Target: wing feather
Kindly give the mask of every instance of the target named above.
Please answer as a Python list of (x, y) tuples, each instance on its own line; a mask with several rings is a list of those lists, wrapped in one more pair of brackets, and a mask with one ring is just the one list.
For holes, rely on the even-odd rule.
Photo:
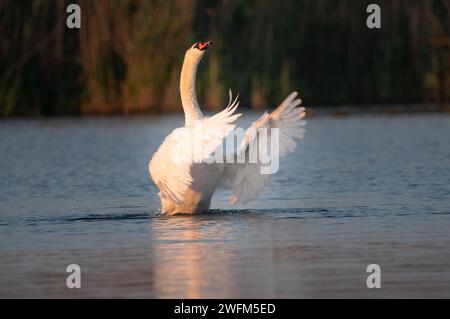
[(191, 174), (191, 168), (193, 163), (198, 163), (207, 160), (222, 142), (223, 140), (236, 126), (232, 123), (242, 114), (234, 114), (239, 104), (238, 96), (233, 100), (231, 90), (230, 93), (230, 100), (226, 108), (222, 111), (209, 118), (204, 118), (198, 121), (195, 125), (176, 129), (168, 136), (153, 156), (149, 164), (149, 171), (153, 180), (163, 195), (179, 205), (183, 204), (185, 192), (186, 193), (193, 181)]
[[(305, 107), (299, 107), (301, 100), (297, 98), (298, 92), (292, 92), (271, 114), (265, 113), (256, 121), (255, 121), (247, 131), (240, 146), (237, 151), (238, 156), (244, 156), (247, 160), (249, 150), (256, 145), (261, 146), (258, 140), (262, 137), (260, 129), (266, 128), (269, 134), (271, 134), (271, 128), (279, 128), (279, 155), (283, 156), (294, 151), (297, 147), (296, 139), (301, 139), (304, 134), (304, 126), (306, 123), (303, 119), (305, 115)], [(254, 163), (231, 163), (226, 165), (225, 168), (223, 181), (224, 185), (232, 189), (232, 195), (230, 199), (233, 204), (240, 202), (244, 204), (252, 200), (262, 192), (270, 180), (271, 174), (261, 174), (261, 168), (264, 164), (260, 162)], [(264, 150), (258, 149), (258, 152), (263, 151), (267, 154), (270, 149), (270, 145), (261, 144)], [(270, 141), (270, 135), (268, 140)]]

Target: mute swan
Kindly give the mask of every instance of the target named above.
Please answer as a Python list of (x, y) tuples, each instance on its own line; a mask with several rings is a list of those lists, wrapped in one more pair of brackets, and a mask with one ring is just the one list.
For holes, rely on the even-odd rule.
[[(227, 107), (221, 112), (209, 118), (204, 116), (201, 111), (196, 97), (195, 82), (198, 65), (205, 53), (213, 42), (197, 42), (186, 52), (181, 72), (180, 83), (181, 98), (185, 116), (185, 126), (174, 130), (166, 138), (149, 162), (149, 171), (152, 179), (160, 191), (159, 195), (162, 207), (162, 213), (170, 215), (181, 213), (192, 214), (206, 212), (210, 207), (211, 199), (216, 188), (223, 186), (232, 189), (230, 201), (234, 204), (239, 202), (244, 204), (258, 196), (269, 181), (271, 174), (261, 174), (262, 161), (258, 159), (252, 162), (248, 161), (251, 146), (258, 145), (257, 151), (261, 151), (264, 147), (273, 149), (275, 145), (281, 156), (291, 152), (297, 147), (294, 138), (303, 138), (305, 120), (302, 120), (305, 115), (305, 108), (298, 107), (301, 103), (296, 92), (291, 93), (272, 113), (266, 113), (247, 130), (239, 147), (234, 150), (234, 156), (242, 156), (246, 162), (207, 162), (235, 127), (234, 121), (242, 115), (234, 113), (239, 104), (237, 96), (233, 101), (230, 90), (230, 101)], [(272, 131), (277, 131), (277, 144), (268, 145), (263, 140), (264, 135), (260, 129), (267, 129), (266, 134), (276, 136)], [(176, 156), (185, 159), (181, 161)]]

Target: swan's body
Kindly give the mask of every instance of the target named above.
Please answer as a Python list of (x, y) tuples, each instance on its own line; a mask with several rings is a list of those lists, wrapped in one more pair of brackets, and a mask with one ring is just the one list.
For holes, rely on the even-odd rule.
[[(196, 97), (195, 82), (197, 67), (210, 43), (199, 42), (188, 50), (185, 56), (180, 79), (180, 91), (185, 117), (185, 126), (176, 129), (168, 135), (149, 163), (149, 169), (151, 177), (160, 191), (159, 195), (163, 213), (171, 215), (179, 213), (185, 213), (192, 214), (206, 212), (210, 207), (211, 199), (215, 190), (218, 186), (224, 186), (232, 189), (231, 202), (234, 204), (238, 202), (245, 203), (253, 199), (261, 193), (270, 178), (270, 174), (261, 174), (260, 168), (264, 164), (257, 162), (233, 163), (207, 162), (221, 144), (223, 140), (235, 127), (233, 123), (241, 114), (233, 114), (238, 105), (237, 97), (233, 102), (230, 92), (230, 103), (223, 111), (209, 118), (205, 117), (201, 111)], [(281, 156), (295, 149), (296, 144), (293, 138), (302, 138), (304, 131), (303, 127), (304, 108), (298, 107), (301, 102), (297, 97), (297, 93), (293, 91), (275, 111), (270, 114), (266, 113), (258, 120), (252, 124), (251, 128), (247, 131), (240, 146), (235, 152), (236, 156), (249, 157), (249, 148), (262, 139), (257, 129), (264, 128), (270, 129), (279, 128), (279, 152)]]

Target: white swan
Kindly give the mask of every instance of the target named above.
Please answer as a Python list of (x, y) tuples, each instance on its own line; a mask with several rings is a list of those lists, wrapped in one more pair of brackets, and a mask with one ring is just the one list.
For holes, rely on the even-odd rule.
[(252, 162), (248, 161), (252, 146), (258, 145), (257, 151), (262, 152), (263, 148), (272, 149), (274, 144), (267, 143), (265, 132), (270, 135), (272, 129), (276, 128), (279, 135), (276, 146), (281, 156), (293, 151), (297, 147), (294, 138), (302, 138), (304, 133), (303, 127), (305, 123), (302, 119), (305, 115), (305, 108), (298, 106), (302, 103), (297, 97), (297, 93), (293, 92), (270, 114), (266, 113), (247, 130), (239, 147), (234, 151), (235, 155), (245, 159), (245, 163), (224, 163), (208, 161), (215, 153), (225, 138), (236, 126), (232, 123), (242, 114), (234, 114), (239, 103), (236, 98), (233, 102), (230, 91), (230, 101), (227, 107), (221, 112), (209, 118), (204, 116), (201, 111), (196, 97), (195, 82), (198, 65), (207, 49), (211, 46), (212, 42), (197, 42), (186, 52), (182, 68), (180, 82), (180, 91), (185, 117), (185, 126), (174, 130), (167, 137), (149, 162), (149, 170), (151, 177), (158, 188), (162, 207), (162, 213), (171, 215), (179, 213), (195, 214), (207, 211), (210, 207), (212, 195), (217, 187), (222, 186), (230, 188), (232, 192), (231, 200), (232, 204), (248, 202), (260, 194), (270, 179), (271, 174), (262, 174), (261, 169), (263, 165), (259, 158)]

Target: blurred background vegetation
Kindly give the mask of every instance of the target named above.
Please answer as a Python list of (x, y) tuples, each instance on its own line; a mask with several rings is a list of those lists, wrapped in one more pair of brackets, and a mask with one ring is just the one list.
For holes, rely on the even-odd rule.
[[(274, 105), (291, 90), (299, 90), (306, 105), (359, 105), (362, 109), (371, 104), (390, 104), (431, 103), (443, 105), (450, 100), (450, 0), (384, 0), (372, 1), (350, 0), (271, 1), (267, 0), (56, 0), (0, 0), (0, 116), (23, 115), (72, 115), (179, 111), (181, 104), (178, 91), (180, 70), (185, 49), (202, 38), (215, 42), (200, 69), (197, 87), (199, 98), (204, 106), (212, 110), (222, 108), (226, 103), (228, 87), (241, 93), (242, 104), (256, 109)], [(82, 12), (82, 28), (69, 30), (66, 26), (66, 5), (78, 2)], [(382, 29), (366, 28), (366, 6), (370, 3), (380, 4), (382, 11)]]

